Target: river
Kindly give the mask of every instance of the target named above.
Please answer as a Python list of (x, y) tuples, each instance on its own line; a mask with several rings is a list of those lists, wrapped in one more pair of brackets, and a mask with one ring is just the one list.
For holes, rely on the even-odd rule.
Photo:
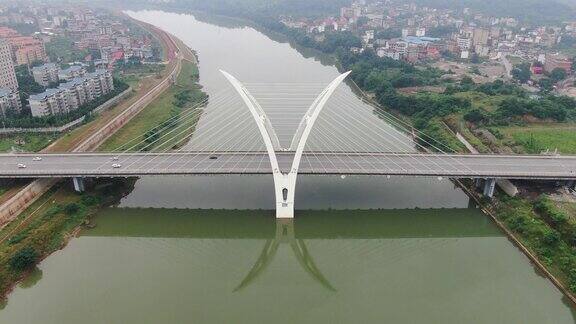
[[(272, 178), (267, 176), (151, 177), (138, 180), (133, 191), (116, 206), (102, 210), (95, 218), (96, 228), (84, 231), (65, 248), (44, 260), (32, 276), (13, 291), (0, 315), (1, 323), (180, 323), (184, 322), (221, 323), (373, 323), (377, 322), (488, 323), (574, 323), (574, 312), (559, 291), (531, 265), (529, 261), (496, 227), (489, 219), (470, 204), (467, 196), (447, 180), (423, 178), (349, 177), (300, 177), (296, 192), (297, 218), (292, 222), (276, 222), (273, 216)], [(217, 93), (227, 83), (218, 70), (227, 70), (244, 82), (313, 82), (327, 84), (338, 75), (337, 69), (325, 61), (303, 54), (291, 46), (234, 20), (215, 18), (197, 20), (192, 15), (150, 11), (128, 12), (133, 17), (153, 24), (172, 33), (198, 52), (200, 63), (201, 83), (210, 95)]]

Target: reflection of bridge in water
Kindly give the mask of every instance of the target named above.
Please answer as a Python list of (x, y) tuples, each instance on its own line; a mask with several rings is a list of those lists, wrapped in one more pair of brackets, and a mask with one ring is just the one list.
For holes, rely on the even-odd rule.
[[(329, 291), (337, 291), (335, 287), (323, 273), (307, 247), (305, 240), (344, 240), (422, 238), (428, 239), (435, 238), (445, 239), (463, 237), (496, 237), (502, 235), (485, 217), (481, 217), (476, 209), (398, 210), (354, 211), (305, 211), (306, 216), (295, 220), (289, 219), (275, 220), (268, 216), (269, 212), (247, 211), (172, 210), (163, 210), (161, 216), (158, 209), (125, 209), (120, 208), (109, 210), (106, 214), (114, 219), (113, 223), (106, 222), (84, 232), (82, 236), (117, 237), (149, 237), (233, 240), (255, 239), (266, 241), (252, 266), (233, 291), (242, 291), (263, 274), (273, 261), (281, 245), (288, 245), (301, 268), (315, 281)], [(438, 227), (437, 217), (449, 218)], [(417, 244), (411, 248), (421, 249)], [(440, 244), (441, 240), (431, 244)]]

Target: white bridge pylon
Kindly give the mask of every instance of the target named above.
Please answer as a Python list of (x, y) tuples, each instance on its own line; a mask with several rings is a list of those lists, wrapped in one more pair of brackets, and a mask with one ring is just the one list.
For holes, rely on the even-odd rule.
[(263, 109), (245, 87), (235, 77), (224, 71), (220, 70), (238, 93), (250, 111), (257, 125), (266, 147), (272, 169), (275, 190), (276, 210), (276, 218), (294, 218), (294, 208), (295, 190), (299, 166), (306, 143), (313, 127), (319, 115), (330, 97), (345, 78), (349, 75), (351, 71), (342, 74), (330, 83), (318, 96), (313, 102), (303, 117), (293, 137), (289, 150), (295, 152), (291, 168), (288, 173), (284, 173), (280, 170), (276, 154), (276, 150), (281, 150), (281, 146), (275, 131), (269, 119)]

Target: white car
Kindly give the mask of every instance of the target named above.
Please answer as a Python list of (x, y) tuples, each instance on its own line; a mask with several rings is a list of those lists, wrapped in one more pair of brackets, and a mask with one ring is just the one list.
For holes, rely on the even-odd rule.
[(20, 163), (17, 165), (19, 169), (20, 168), (23, 169), (21, 168), (26, 168), (26, 165), (21, 163)]
[(115, 156), (111, 158), (111, 160), (116, 161), (119, 159), (117, 156)]
[(121, 164), (118, 164), (116, 163), (111, 165), (113, 166), (111, 167), (116, 168), (120, 168), (121, 166)]
[(37, 156), (38, 157), (35, 157), (31, 160), (36, 161), (42, 161), (42, 158)]

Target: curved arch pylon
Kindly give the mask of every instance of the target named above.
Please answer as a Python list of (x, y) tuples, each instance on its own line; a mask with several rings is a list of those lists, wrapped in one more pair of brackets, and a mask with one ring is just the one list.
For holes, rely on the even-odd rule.
[(330, 97), (336, 89), (351, 72), (351, 70), (339, 76), (328, 85), (317, 97), (304, 115), (294, 136), (291, 143), (290, 150), (295, 152), (295, 154), (290, 171), (287, 173), (282, 173), (279, 167), (276, 154), (276, 150), (281, 150), (280, 144), (274, 129), (264, 111), (255, 99), (249, 92), (235, 77), (224, 71), (219, 70), (228, 80), (239, 94), (251, 113), (257, 125), (261, 135), (264, 141), (271, 164), (275, 190), (276, 210), (276, 218), (294, 218), (294, 208), (295, 192), (298, 170), (306, 143), (313, 127), (321, 111)]

